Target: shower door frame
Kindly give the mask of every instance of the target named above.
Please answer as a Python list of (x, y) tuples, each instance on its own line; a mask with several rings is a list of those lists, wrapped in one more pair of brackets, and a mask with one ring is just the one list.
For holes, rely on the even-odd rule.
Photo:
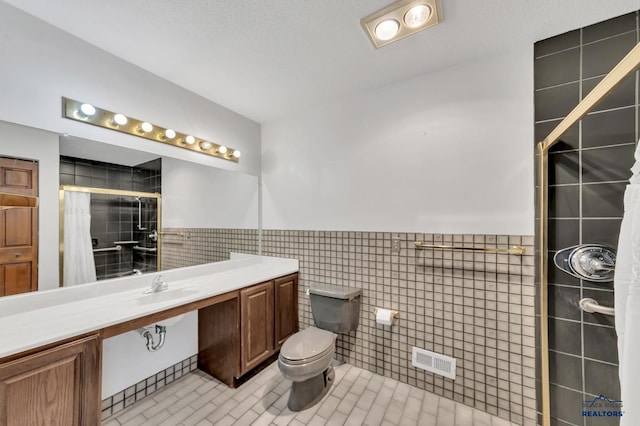
[(64, 259), (64, 205), (65, 191), (95, 194), (133, 197), (139, 197), (156, 199), (157, 205), (157, 222), (158, 234), (156, 246), (156, 270), (161, 271), (162, 221), (162, 198), (160, 193), (155, 193), (112, 189), (89, 187), (85, 187), (69, 185), (61, 185), (59, 191), (59, 287), (63, 287)]
[(541, 380), (542, 426), (550, 426), (550, 402), (548, 322), (548, 155), (549, 151), (571, 127), (581, 120), (587, 114), (602, 100), (627, 78), (640, 68), (640, 42), (604, 77), (604, 78), (558, 125), (547, 137), (537, 144), (537, 153), (539, 157), (537, 163), (538, 182), (537, 197), (539, 211), (538, 236), (538, 254), (537, 258), (539, 275), (540, 333)]

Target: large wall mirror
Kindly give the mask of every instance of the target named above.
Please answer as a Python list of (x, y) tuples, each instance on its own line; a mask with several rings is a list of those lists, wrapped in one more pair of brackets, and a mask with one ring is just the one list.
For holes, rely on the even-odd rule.
[[(205, 263), (228, 260), (232, 252), (259, 254), (259, 185), (257, 176), (231, 171), (171, 157), (70, 136), (59, 136), (49, 132), (0, 121), (4, 141), (0, 154), (12, 170), (34, 168), (33, 182), (41, 184), (34, 190), (41, 202), (32, 224), (34, 232), (26, 233), (14, 226), (11, 235), (16, 234), (10, 250), (30, 244), (28, 250), (36, 250), (33, 259), (23, 256), (1, 271), (8, 273), (14, 270), (26, 277), (24, 290), (0, 288), (0, 295), (8, 295), (36, 289), (45, 290), (66, 286)], [(4, 211), (3, 218), (8, 214), (18, 217), (18, 209)]]
[[(60, 230), (60, 282), (65, 286), (88, 282), (229, 259), (231, 252), (258, 254), (258, 177), (193, 163), (181, 160), (74, 137), (64, 136), (60, 138)], [(83, 224), (83, 210), (87, 211), (90, 223)]]

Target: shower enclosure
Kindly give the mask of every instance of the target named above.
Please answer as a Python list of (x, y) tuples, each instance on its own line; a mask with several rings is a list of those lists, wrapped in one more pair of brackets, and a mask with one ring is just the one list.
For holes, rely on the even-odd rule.
[(65, 236), (69, 233), (65, 226), (65, 197), (70, 192), (80, 192), (89, 194), (91, 215), (90, 236), (97, 280), (156, 271), (160, 269), (160, 247), (158, 243), (161, 212), (161, 194), (121, 190), (73, 186), (65, 185), (60, 188), (61, 219), (60, 226), (61, 231), (60, 258), (61, 277), (64, 277), (64, 267), (74, 267), (73, 260), (64, 262), (65, 250)]
[[(543, 426), (558, 424), (575, 426), (631, 424), (639, 424), (629, 413), (637, 408), (636, 392), (620, 392), (617, 340), (613, 314), (619, 315), (619, 305), (614, 308), (614, 287), (611, 271), (616, 262), (616, 248), (623, 211), (623, 194), (628, 181), (638, 134), (638, 76), (635, 71), (640, 67), (638, 11), (538, 43), (535, 48), (536, 118), (537, 162), (537, 278), (539, 326), (537, 340), (538, 354), (537, 379), (540, 422)], [(593, 417), (600, 414), (599, 410), (605, 410), (607, 417)]]

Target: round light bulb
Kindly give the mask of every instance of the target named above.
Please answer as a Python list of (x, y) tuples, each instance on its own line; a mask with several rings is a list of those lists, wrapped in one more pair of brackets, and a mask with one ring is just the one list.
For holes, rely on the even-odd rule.
[(375, 35), (379, 40), (386, 41), (391, 39), (395, 37), (399, 31), (400, 25), (398, 21), (394, 19), (386, 19), (377, 24), (375, 28)]
[(140, 128), (143, 132), (148, 133), (152, 131), (153, 129), (153, 125), (147, 122), (143, 122), (140, 126)]
[(424, 24), (429, 18), (431, 14), (431, 9), (429, 6), (422, 4), (413, 7), (407, 11), (403, 18), (406, 25), (410, 28), (416, 28)]
[(164, 136), (168, 139), (172, 139), (176, 137), (176, 132), (172, 129), (166, 129), (164, 133)]
[(189, 145), (192, 145), (196, 142), (195, 137), (188, 135), (187, 137), (186, 135), (184, 142)]
[(96, 111), (95, 107), (90, 104), (85, 103), (81, 105), (80, 110), (83, 115), (88, 116), (86, 117), (93, 116), (96, 112)]
[(201, 141), (200, 143), (200, 147), (202, 150), (206, 150), (210, 149), (213, 145), (211, 142), (205, 141)]
[(238, 150), (234, 150), (232, 155), (234, 155), (232, 156), (238, 159), (241, 157), (241, 152)]
[(224, 155), (225, 153), (226, 155), (227, 150), (228, 149), (224, 146), (219, 146), (217, 150), (217, 152)]
[(124, 115), (119, 113), (114, 115), (113, 120), (117, 125), (123, 125), (127, 124), (128, 120), (128, 118)]

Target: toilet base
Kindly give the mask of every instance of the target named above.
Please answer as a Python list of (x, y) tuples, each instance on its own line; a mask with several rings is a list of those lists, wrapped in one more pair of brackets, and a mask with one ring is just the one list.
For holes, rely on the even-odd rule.
[(334, 380), (335, 374), (333, 368), (330, 367), (321, 374), (301, 382), (293, 382), (288, 401), (288, 409), (294, 412), (302, 411), (313, 406), (321, 400), (326, 394), (330, 388)]

